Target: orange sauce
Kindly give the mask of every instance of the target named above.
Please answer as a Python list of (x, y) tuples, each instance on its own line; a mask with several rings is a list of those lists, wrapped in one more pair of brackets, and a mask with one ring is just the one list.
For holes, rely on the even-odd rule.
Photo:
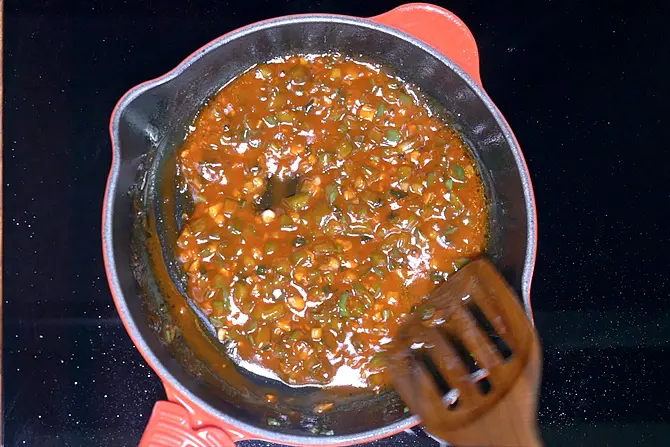
[[(188, 295), (216, 327), (219, 340), (240, 360), (266, 368), (290, 385), (355, 385), (379, 389), (388, 383), (383, 360), (384, 348), (409, 313), (432, 289), (485, 248), (488, 216), (483, 186), (472, 157), (455, 130), (436, 117), (416, 89), (378, 66), (339, 55), (293, 56), (254, 67), (225, 86), (199, 113), (179, 154), (178, 171), (196, 204), (179, 236), (177, 251), (188, 280)], [(258, 208), (270, 178), (297, 179), (297, 191), (268, 210)]]

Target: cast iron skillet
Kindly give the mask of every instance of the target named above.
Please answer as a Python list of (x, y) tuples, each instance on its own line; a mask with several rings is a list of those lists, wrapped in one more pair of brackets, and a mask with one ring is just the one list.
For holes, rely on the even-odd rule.
[[(491, 235), (486, 252), (520, 295), (530, 316), (530, 285), (536, 250), (536, 214), (530, 178), (520, 148), (506, 122), (480, 85), (476, 44), (466, 26), (450, 12), (431, 5), (411, 3), (371, 19), (329, 15), (309, 15), (282, 17), (254, 24), (229, 33), (196, 51), (168, 74), (133, 88), (118, 103), (109, 122), (114, 154), (103, 209), (103, 247), (108, 279), (120, 317), (140, 352), (165, 384), (168, 400), (156, 404), (141, 446), (181, 446), (187, 439), (195, 446), (228, 446), (241, 439), (262, 439), (291, 445), (349, 445), (393, 435), (418, 423), (418, 418), (404, 413), (404, 405), (392, 390), (376, 395), (361, 391), (287, 387), (250, 374), (229, 363), (188, 304), (172, 248), (180, 226), (181, 213), (189, 204), (175, 189), (175, 153), (196, 113), (223, 85), (253, 65), (285, 54), (338, 52), (381, 63), (434, 99), (469, 145), (479, 165), (489, 198)], [(312, 413), (314, 404), (334, 400), (336, 407), (322, 416)], [(269, 392), (281, 396), (277, 404), (266, 403), (262, 397)]]

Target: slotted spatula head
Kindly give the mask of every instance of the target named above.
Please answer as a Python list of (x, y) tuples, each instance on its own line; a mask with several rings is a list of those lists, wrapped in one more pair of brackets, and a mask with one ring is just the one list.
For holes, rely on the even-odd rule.
[[(395, 388), (412, 412), (420, 416), (429, 432), (450, 442), (449, 435), (471, 425), (487, 413), (493, 414), (496, 406), (505, 398), (509, 402), (519, 390), (523, 395), (520, 402), (514, 402), (512, 408), (520, 405), (530, 407), (511, 411), (511, 419), (528, 414), (534, 419), (539, 373), (539, 343), (534, 329), (527, 317), (516, 294), (489, 261), (482, 258), (467, 265), (447, 281), (439, 286), (400, 329), (395, 338), (388, 360)], [(502, 427), (487, 427), (498, 432)], [(510, 424), (506, 421), (500, 420), (501, 425)], [(500, 414), (505, 418), (506, 411)]]

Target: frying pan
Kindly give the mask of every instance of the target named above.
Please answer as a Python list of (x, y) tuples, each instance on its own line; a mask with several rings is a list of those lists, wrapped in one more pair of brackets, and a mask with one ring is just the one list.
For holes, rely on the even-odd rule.
[[(449, 11), (429, 4), (409, 4), (369, 19), (332, 15), (303, 15), (282, 17), (253, 24), (224, 35), (196, 51), (169, 73), (131, 89), (116, 105), (110, 123), (113, 159), (104, 200), (102, 230), (104, 258), (110, 287), (121, 319), (137, 348), (165, 385), (167, 400), (156, 404), (140, 446), (233, 446), (236, 440), (259, 439), (290, 445), (351, 445), (389, 436), (418, 424), (418, 418), (404, 412), (404, 405), (392, 389), (376, 395), (364, 390), (313, 387), (291, 388), (236, 367), (223, 353), (186, 299), (173, 248), (181, 223), (181, 215), (189, 206), (175, 186), (175, 154), (186, 136), (187, 128), (202, 105), (226, 83), (255, 64), (288, 54), (338, 52), (380, 63), (421, 89), (441, 107), (444, 117), (461, 133), (478, 163), (490, 205), (490, 235), (487, 254), (522, 298), (530, 317), (530, 286), (537, 244), (535, 205), (529, 175), (519, 146), (508, 124), (480, 85), (477, 45), (464, 23)], [(334, 409), (321, 415), (313, 412), (314, 404), (327, 401), (336, 403)], [(279, 396), (273, 404), (264, 399), (266, 392)]]

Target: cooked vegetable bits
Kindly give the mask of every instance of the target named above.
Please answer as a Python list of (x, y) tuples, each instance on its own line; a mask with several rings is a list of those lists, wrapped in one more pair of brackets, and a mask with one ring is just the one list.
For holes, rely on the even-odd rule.
[[(400, 324), (427, 293), (485, 247), (488, 216), (482, 183), (471, 155), (455, 131), (437, 118), (414, 88), (378, 66), (337, 55), (294, 56), (254, 67), (231, 82), (209, 101), (195, 121), (179, 155), (179, 173), (196, 201), (178, 240), (178, 254), (188, 281), (188, 294), (218, 329), (217, 336), (239, 358), (265, 366), (289, 384), (348, 384), (378, 389), (387, 383), (382, 352)], [(265, 191), (269, 176), (298, 179), (297, 192), (270, 210), (258, 211), (256, 204)]]

